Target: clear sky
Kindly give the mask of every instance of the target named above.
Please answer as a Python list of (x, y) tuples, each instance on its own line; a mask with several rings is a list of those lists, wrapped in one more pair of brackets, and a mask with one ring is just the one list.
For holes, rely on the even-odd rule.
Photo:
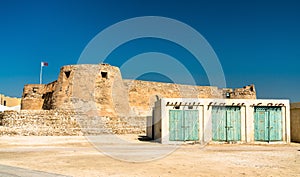
[[(255, 84), (258, 98), (287, 98), (294, 102), (300, 102), (300, 1), (295, 0), (267, 1), (211, 0), (207, 1), (195, 0), (168, 1), (156, 0), (147, 1), (135, 0), (104, 1), (98, 0), (94, 1), (86, 0), (82, 1), (46, 0), (40, 1), (0, 0), (0, 57), (1, 61), (0, 74), (0, 93), (12, 96), (21, 96), (24, 84), (39, 83), (40, 61), (47, 61), (50, 65), (44, 68), (44, 82), (46, 83), (56, 80), (61, 66), (71, 64), (76, 64), (81, 53), (90, 40), (104, 29), (120, 21), (139, 16), (161, 16), (176, 19), (191, 26), (204, 36), (215, 51), (221, 63), (226, 79), (227, 87), (240, 87), (250, 84)], [(184, 65), (191, 71), (198, 85), (210, 85), (203, 69), (195, 63), (191, 54), (175, 44), (164, 40), (148, 38), (131, 41), (119, 47), (108, 57), (107, 62), (118, 67), (127, 59), (144, 52), (159, 52), (185, 59)], [(139, 78), (151, 80), (168, 80), (161, 75), (150, 73)]]

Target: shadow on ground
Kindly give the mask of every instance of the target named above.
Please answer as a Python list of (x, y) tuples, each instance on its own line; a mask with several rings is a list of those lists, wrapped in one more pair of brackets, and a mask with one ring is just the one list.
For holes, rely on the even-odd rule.
[(152, 139), (147, 136), (145, 136), (139, 135), (138, 140), (141, 141), (152, 141)]

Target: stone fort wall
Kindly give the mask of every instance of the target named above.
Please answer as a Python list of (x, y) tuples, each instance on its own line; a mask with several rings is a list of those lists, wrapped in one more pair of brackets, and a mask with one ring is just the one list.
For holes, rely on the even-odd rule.
[(254, 85), (247, 86), (243, 88), (232, 89), (230, 88), (219, 88), (212, 86), (196, 86), (144, 81), (136, 80), (123, 80), (119, 68), (105, 64), (97, 65), (73, 65), (63, 66), (60, 71), (57, 81), (43, 85), (35, 84), (25, 85), (22, 96), (21, 107), (22, 110), (50, 110), (54, 109), (73, 110), (77, 110), (95, 112), (100, 116), (117, 117), (140, 116), (148, 116), (152, 115), (152, 110), (155, 101), (162, 97), (167, 98), (217, 98), (240, 99), (256, 99), (256, 94)]
[(64, 110), (23, 110), (19, 111), (8, 111), (0, 112), (0, 136), (4, 135), (33, 136), (78, 136), (87, 135), (112, 134), (144, 134), (146, 130), (146, 122), (144, 117), (109, 117), (91, 116), (85, 113), (76, 111)]
[(5, 111), (0, 114), (0, 135), (13, 135), (36, 136), (49, 136), (70, 135), (68, 136), (75, 135), (82, 135), (80, 127), (75, 118), (78, 113), (73, 111), (41, 110), (22, 110), (20, 111)]
[(93, 135), (109, 133), (123, 134), (124, 133), (145, 133), (146, 129), (146, 122), (152, 115), (154, 104), (159, 98), (213, 98), (256, 99), (256, 93), (253, 85), (247, 86), (243, 88), (234, 89), (226, 88), (219, 88), (212, 86), (196, 86), (134, 80), (123, 80), (119, 68), (107, 64), (91, 65), (70, 65), (62, 67), (57, 80), (48, 84), (30, 84), (24, 86), (21, 104), (21, 111), (6, 111), (0, 114), (1, 123), (0, 130), (1, 134), (32, 135)]

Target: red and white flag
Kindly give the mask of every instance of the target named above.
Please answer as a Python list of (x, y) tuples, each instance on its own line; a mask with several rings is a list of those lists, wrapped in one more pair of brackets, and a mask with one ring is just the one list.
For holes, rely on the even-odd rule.
[(48, 66), (48, 62), (41, 62), (41, 66)]

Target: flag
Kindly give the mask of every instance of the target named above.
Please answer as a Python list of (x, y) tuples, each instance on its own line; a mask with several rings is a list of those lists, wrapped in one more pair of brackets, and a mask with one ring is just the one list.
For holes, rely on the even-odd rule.
[(48, 62), (41, 62), (41, 66), (48, 66)]

